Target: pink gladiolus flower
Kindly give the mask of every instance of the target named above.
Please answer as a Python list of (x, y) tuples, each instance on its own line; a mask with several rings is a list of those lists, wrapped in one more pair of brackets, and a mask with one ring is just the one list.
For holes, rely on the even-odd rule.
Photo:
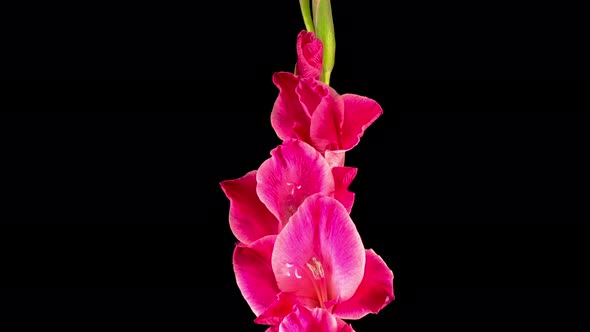
[(279, 93), (271, 112), (271, 124), (280, 139), (285, 140), (294, 138), (307, 142), (327, 158), (331, 165), (342, 166), (342, 157), (337, 156), (351, 149), (358, 144), (365, 131), (383, 112), (379, 104), (375, 101), (369, 98), (353, 94), (339, 94), (331, 87), (313, 78), (299, 76), (286, 72), (278, 72), (273, 75), (273, 82), (278, 87)]
[(312, 194), (319, 193), (334, 197), (342, 202), (349, 213), (354, 201), (354, 194), (347, 189), (356, 175), (357, 169), (352, 167), (331, 167), (321, 154), (308, 144), (302, 141), (291, 139), (286, 141), (271, 151), (271, 157), (263, 162), (258, 170), (249, 172), (241, 178), (223, 181), (219, 184), (230, 201), (229, 221), (231, 230), (240, 242), (249, 244), (267, 235), (278, 234), (304, 199)]
[(355, 225), (343, 205), (337, 199), (317, 193), (306, 198), (278, 235), (265, 237), (249, 245), (237, 244), (233, 257), (236, 279), (241, 292), (257, 317), (254, 321), (260, 324), (274, 325), (281, 324), (286, 317), (294, 312), (294, 306), (304, 306), (310, 309), (321, 308), (341, 319), (358, 319), (370, 313), (377, 313), (394, 299), (393, 288), (393, 274), (384, 261), (373, 250), (365, 249)]
[(315, 37), (314, 33), (303, 30), (297, 35), (297, 55), (298, 57), (296, 65), (296, 75), (303, 77), (308, 77), (317, 80), (319, 80), (322, 71), (323, 49), (321, 40)]

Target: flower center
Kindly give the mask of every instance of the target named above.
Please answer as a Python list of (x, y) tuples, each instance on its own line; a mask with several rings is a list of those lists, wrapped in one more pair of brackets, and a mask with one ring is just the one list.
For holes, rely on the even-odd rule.
[(316, 257), (312, 257), (310, 261), (306, 263), (306, 268), (307, 266), (309, 272), (311, 281), (313, 285), (317, 298), (321, 307), (324, 308), (324, 304), (328, 299), (328, 295), (326, 282), (324, 270), (322, 265), (320, 261)]

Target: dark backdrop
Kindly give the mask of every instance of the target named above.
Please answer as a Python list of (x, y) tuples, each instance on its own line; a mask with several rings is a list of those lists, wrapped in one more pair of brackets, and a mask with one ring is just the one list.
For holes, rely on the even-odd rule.
[[(293, 38), (304, 27), (297, 0), (276, 1), (237, 1), (133, 2), (129, 1), (72, 3), (62, 1), (43, 4), (18, 3), (6, 5), (3, 25), (1, 77), (56, 79), (153, 79), (234, 80), (238, 77), (267, 78), (269, 71), (290, 69), (294, 58)], [(589, 26), (581, 3), (572, 1), (549, 3), (517, 1), (497, 1), (490, 3), (459, 1), (339, 1), (333, 1), (334, 22), (337, 38), (337, 68), (334, 73), (334, 80), (401, 79), (537, 79), (589, 78), (588, 53), (585, 42)]]
[[(8, 76), (20, 78), (53, 78), (112, 79), (11, 82), (5, 86), (1, 123), (3, 178), (2, 225), (0, 229), (2, 330), (27, 331), (40, 328), (67, 331), (193, 331), (214, 328), (262, 331), (237, 289), (230, 259), (235, 242), (227, 221), (229, 204), (217, 183), (257, 168), (279, 142), (268, 120), (277, 91), (271, 81), (272, 72), (293, 69), (295, 36), (303, 26), (296, 4), (212, 4), (189, 7), (166, 5), (72, 7), (44, 12), (39, 7), (28, 12), (29, 24), (15, 25), (21, 47), (10, 49), (15, 58), (3, 65)], [(589, 291), (587, 287), (587, 148), (588, 136), (584, 82), (509, 79), (569, 78), (587, 75), (575, 42), (576, 17), (566, 25), (554, 26), (559, 11), (533, 7), (532, 14), (524, 8), (419, 4), (357, 5), (333, 1), (338, 48), (332, 86), (340, 92), (365, 95), (378, 101), (385, 111), (345, 159), (360, 170), (350, 189), (358, 194), (352, 214), (366, 246), (378, 252), (394, 271), (396, 300), (379, 313), (351, 323), (357, 331), (452, 329), (456, 331), (552, 328), (565, 331), (583, 329)]]

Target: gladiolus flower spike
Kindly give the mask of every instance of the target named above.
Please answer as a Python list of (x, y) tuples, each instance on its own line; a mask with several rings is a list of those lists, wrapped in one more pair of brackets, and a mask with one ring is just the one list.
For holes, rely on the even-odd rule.
[(357, 320), (369, 314), (377, 314), (394, 299), (393, 273), (381, 256), (371, 249), (366, 249), (350, 214), (356, 194), (348, 189), (357, 174), (357, 168), (344, 165), (345, 153), (358, 145), (365, 131), (383, 112), (379, 104), (373, 99), (353, 94), (340, 94), (328, 85), (334, 64), (335, 44), (330, 0), (299, 0), (306, 30), (299, 32), (296, 41), (297, 60), (295, 73), (277, 72), (271, 77), (279, 92), (270, 113), (270, 123), (282, 143), (270, 151), (270, 157), (262, 162), (257, 169), (246, 172), (242, 177), (221, 181), (220, 186), (229, 201), (229, 226), (237, 241), (232, 260), (237, 286), (255, 316), (252, 322), (269, 326), (266, 332), (354, 332), (350, 320)]

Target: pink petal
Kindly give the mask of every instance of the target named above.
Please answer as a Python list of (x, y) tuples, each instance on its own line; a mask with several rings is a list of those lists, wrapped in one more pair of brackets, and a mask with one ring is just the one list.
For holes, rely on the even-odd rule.
[(314, 33), (303, 30), (297, 35), (297, 53), (298, 57), (296, 67), (297, 76), (313, 78), (311, 79), (319, 80), (322, 69), (323, 53), (323, 46), (321, 40), (315, 37)]
[(334, 179), (329, 166), (325, 159), (312, 147), (306, 143), (295, 139), (287, 140), (271, 151), (271, 157), (262, 163), (258, 170), (256, 191), (260, 199), (280, 222), (279, 231), (288, 222), (290, 217), (305, 198), (313, 194), (318, 193), (334, 195)]
[(226, 196), (230, 200), (229, 219), (230, 227), (234, 235), (241, 242), (248, 244), (264, 236), (278, 233), (279, 222), (260, 200), (256, 192), (256, 175), (257, 171), (252, 171), (238, 179), (222, 181), (220, 184)]
[(279, 292), (271, 265), (271, 256), (276, 236), (274, 235), (269, 235), (254, 242), (250, 245), (238, 244), (235, 249), (233, 255), (233, 266), (237, 284), (243, 296), (256, 316), (264, 312), (276, 299)]
[(319, 152), (323, 153), (327, 150), (340, 150), (342, 145), (341, 141), (342, 129), (344, 118), (344, 106), (342, 97), (332, 88), (328, 87), (330, 93), (322, 98), (321, 102), (317, 107), (311, 117), (310, 130), (310, 135), (311, 143)]
[(341, 96), (344, 104), (344, 120), (342, 128), (341, 148), (348, 151), (358, 144), (367, 127), (373, 123), (383, 112), (381, 106), (375, 101), (369, 98), (352, 94), (345, 94)]
[(273, 75), (272, 79), (274, 83), (279, 89), (279, 94), (273, 106), (271, 113), (271, 124), (277, 135), (282, 140), (294, 138), (309, 142), (309, 129), (311, 120), (311, 116), (306, 109), (303, 108), (300, 98), (296, 90), (299, 84), (300, 78), (288, 72), (278, 72)]
[(289, 222), (277, 236), (272, 256), (272, 266), (279, 288), (285, 292), (292, 292), (299, 297), (317, 299), (318, 305), (322, 305), (326, 302), (337, 298), (347, 300), (355, 293), (363, 277), (365, 261), (365, 251), (359, 234), (353, 222), (343, 205), (332, 197), (316, 194), (307, 198), (301, 205)]
[(358, 169), (353, 167), (342, 166), (344, 167), (333, 167), (332, 170), (335, 182), (335, 193), (334, 197), (343, 204), (347, 211), (350, 213), (354, 202), (355, 194), (347, 189), (354, 179), (357, 173)]
[(297, 298), (294, 294), (290, 293), (284, 293), (282, 292), (277, 295), (276, 300), (272, 304), (267, 307), (265, 311), (258, 316), (254, 321), (258, 324), (271, 325), (278, 325), (282, 320), (285, 316), (292, 312), (292, 309), (294, 305), (299, 303)]
[(358, 319), (370, 313), (378, 313), (381, 309), (394, 300), (393, 279), (393, 274), (381, 257), (375, 253), (372, 249), (366, 250), (366, 261), (364, 277), (355, 294), (348, 300), (335, 305), (333, 312), (335, 315), (343, 319)]
[(310, 115), (310, 120), (313, 119), (313, 115), (318, 109), (331, 100), (331, 94), (332, 92), (328, 86), (319, 81), (309, 78), (301, 78), (298, 85), (295, 90), (299, 98), (299, 101), (306, 113)]
[(331, 313), (324, 309), (319, 308), (309, 309), (303, 306), (296, 306), (291, 314), (285, 317), (279, 326), (279, 332), (303, 332), (307, 331), (312, 332), (349, 332), (353, 331), (351, 327), (343, 321), (335, 317)]

